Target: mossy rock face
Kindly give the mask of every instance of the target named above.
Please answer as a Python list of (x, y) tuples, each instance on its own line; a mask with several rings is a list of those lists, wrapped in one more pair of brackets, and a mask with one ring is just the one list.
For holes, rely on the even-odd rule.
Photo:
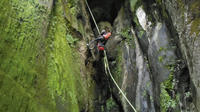
[[(199, 79), (199, 75), (198, 74), (200, 73), (199, 66), (200, 61), (199, 57), (200, 53), (200, 45), (199, 47), (200, 41), (200, 35), (199, 30), (200, 32), (199, 22), (200, 24), (199, 17), (200, 12), (199, 9), (200, 5), (200, 1), (196, 0), (191, 1), (189, 0), (184, 1), (180, 0), (168, 1), (160, 0), (156, 0), (162, 7), (161, 15), (163, 15), (166, 20), (170, 25), (171, 23), (171, 33), (177, 34), (172, 37), (176, 38), (179, 44), (179, 49), (182, 53), (182, 57), (184, 58), (187, 63), (187, 67), (188, 67), (190, 73), (187, 74), (191, 77), (191, 82), (193, 82), (189, 85), (193, 88), (194, 88), (193, 93), (194, 94), (192, 103), (194, 103), (190, 105), (196, 105), (195, 109), (199, 110), (200, 108), (200, 104), (199, 100), (200, 92), (198, 85)], [(184, 104), (183, 107), (186, 108), (193, 110), (192, 109), (188, 104)], [(192, 87), (194, 82), (194, 87)]]
[(191, 11), (193, 16), (191, 26), (191, 35), (195, 33), (197, 37), (199, 34), (200, 36), (200, 24), (199, 26), (200, 22), (200, 15), (199, 17), (200, 11), (199, 12), (200, 5), (200, 1), (197, 1), (193, 3), (190, 5), (190, 11)]
[[(1, 9), (0, 14), (1, 19), (0, 22), (1, 27), (0, 28), (1, 37), (0, 44), (1, 42), (0, 49), (0, 65), (1, 77), (4, 77), (3, 79), (1, 78), (1, 86), (0, 90), (1, 98), (0, 97), (1, 102), (0, 103), (1, 111), (5, 112), (26, 111), (33, 111), (31, 112), (40, 111), (55, 111), (52, 105), (52, 102), (49, 102), (50, 98), (46, 88), (42, 85), (46, 69), (45, 68), (45, 61), (46, 61), (44, 52), (45, 48), (44, 44), (45, 44), (44, 36), (46, 31), (48, 22), (46, 20), (50, 14), (50, 10), (45, 6), (40, 4), (36, 1), (14, 0), (9, 1), (5, 0), (2, 0), (0, 4)], [(48, 104), (48, 107), (43, 106), (43, 104)], [(39, 90), (42, 88), (44, 90)], [(38, 96), (40, 96), (40, 100)], [(43, 25), (40, 24), (43, 23)]]
[(0, 0), (0, 31), (1, 35), (0, 46), (0, 111), (5, 112), (26, 112), (24, 111), (33, 112), (61, 112), (63, 111), (78, 112), (82, 110), (86, 104), (86, 88), (80, 76), (80, 71), (79, 54), (68, 44), (70, 43), (67, 39), (67, 35), (71, 35), (65, 19), (61, 0), (56, 1), (54, 4), (51, 0), (46, 2), (35, 0), (13, 0), (9, 1), (5, 0)]

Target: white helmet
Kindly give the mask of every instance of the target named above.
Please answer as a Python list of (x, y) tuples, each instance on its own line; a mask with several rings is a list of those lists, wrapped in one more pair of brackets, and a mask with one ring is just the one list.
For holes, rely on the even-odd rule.
[(107, 32), (103, 29), (101, 32), (101, 34), (103, 34)]

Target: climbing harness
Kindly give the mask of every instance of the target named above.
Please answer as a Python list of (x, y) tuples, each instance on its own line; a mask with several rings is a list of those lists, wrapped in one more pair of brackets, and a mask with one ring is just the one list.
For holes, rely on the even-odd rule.
[[(108, 61), (106, 52), (104, 49), (104, 60), (105, 68), (105, 72), (108, 76), (109, 73), (109, 75), (118, 89), (128, 103), (134, 111), (134, 112), (138, 112), (137, 111), (131, 103), (124, 93), (120, 88), (112, 75), (110, 70)], [(100, 32), (94, 17), (90, 8), (88, 4), (87, 0), (85, 0), (87, 7), (90, 13), (90, 15), (91, 15), (96, 27), (99, 34), (100, 34)]]

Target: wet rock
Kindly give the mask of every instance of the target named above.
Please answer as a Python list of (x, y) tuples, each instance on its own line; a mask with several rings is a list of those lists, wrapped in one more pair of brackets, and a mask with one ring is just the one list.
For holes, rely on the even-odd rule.
[[(96, 49), (91, 50), (87, 49), (86, 44), (98, 35), (93, 21), (87, 8), (84, 0), (34, 0), (30, 1), (16, 0), (9, 2), (5, 0), (1, 0), (0, 5), (0, 31), (1, 35), (0, 46), (0, 107), (0, 111), (45, 111), (54, 112), (58, 111), (93, 112), (132, 112), (133, 110), (121, 95), (109, 76), (105, 74), (103, 59), (96, 60)], [(112, 37), (107, 41), (106, 48), (108, 59), (112, 74), (120, 87), (137, 110), (142, 112), (179, 111), (185, 111), (196, 112), (200, 111), (200, 46), (200, 19), (200, 2), (197, 0), (129, 0), (88, 0), (91, 9), (101, 31), (107, 26), (112, 32)], [(69, 47), (68, 43), (73, 43)]]
[[(136, 67), (138, 71), (137, 90), (136, 88), (136, 107), (142, 111), (145, 112), (149, 111), (150, 112), (155, 112), (154, 102), (153, 97), (153, 88), (150, 74), (148, 66), (148, 62), (146, 61), (142, 51), (140, 47), (140, 45), (136, 36), (133, 36), (136, 38), (134, 38), (136, 46)], [(132, 31), (134, 34), (133, 30)]]
[(150, 40), (150, 43), (148, 51), (148, 56), (150, 64), (151, 65), (153, 74), (156, 81), (158, 83), (162, 82), (167, 79), (170, 72), (167, 67), (167, 65), (171, 65), (175, 64), (176, 57), (175, 52), (175, 48), (172, 48), (174, 47), (170, 45), (170, 38), (171, 38), (169, 34), (168, 30), (165, 25), (166, 24), (158, 23), (157, 24), (153, 32), (153, 36)]
[(150, 20), (149, 22), (145, 12), (142, 7), (139, 7), (136, 12), (137, 17), (140, 24), (145, 31), (149, 30), (148, 29), (148, 26), (149, 28), (151, 24)]
[(188, 1), (190, 0), (182, 1), (174, 0), (176, 1), (164, 1), (163, 4), (165, 5), (170, 17), (171, 17), (173, 25), (176, 30), (178, 34), (179, 41), (181, 50), (184, 57), (186, 61), (189, 68), (190, 77), (191, 77), (193, 84), (194, 82), (195, 89), (193, 92), (194, 96), (193, 96), (195, 100), (194, 103), (199, 112), (200, 108), (200, 98), (199, 100), (200, 94), (199, 84), (200, 74), (200, 68), (199, 70), (200, 62), (200, 57), (199, 59), (200, 51), (200, 45), (199, 47), (200, 39), (200, 35), (199, 30), (200, 32), (199, 21), (199, 16), (196, 16), (200, 14), (199, 8), (200, 4), (200, 3), (198, 0)]

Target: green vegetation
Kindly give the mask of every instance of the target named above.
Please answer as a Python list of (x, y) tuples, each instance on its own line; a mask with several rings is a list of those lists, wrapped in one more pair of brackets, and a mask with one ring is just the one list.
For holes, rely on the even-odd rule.
[(199, 28), (200, 21), (200, 18), (198, 18), (192, 21), (191, 30), (191, 34), (194, 33), (196, 33), (197, 36), (200, 32), (199, 30), (200, 26)]
[(163, 56), (159, 56), (158, 58), (159, 62), (161, 62), (162, 63), (164, 59)]
[[(27, 111), (36, 112), (40, 111), (47, 112), (56, 111), (52, 106), (52, 102), (50, 102), (50, 98), (46, 88), (43, 86), (44, 82), (45, 76), (40, 74), (45, 74), (45, 63), (44, 42), (45, 44), (44, 35), (45, 35), (41, 30), (45, 32), (47, 28), (47, 24), (46, 19), (48, 19), (50, 12), (46, 6), (40, 5), (37, 1), (15, 0), (10, 1), (6, 0), (1, 0), (0, 5), (0, 31), (1, 35), (0, 46), (0, 70), (1, 72), (0, 77), (4, 77), (0, 79), (0, 94), (1, 98), (0, 103), (0, 111), (5, 112), (14, 112), (18, 111), (23, 112)], [(50, 105), (46, 107), (44, 105)], [(40, 24), (43, 23), (43, 25)]]
[(74, 112), (78, 112), (79, 110), (77, 98), (77, 94), (76, 87), (75, 82), (76, 84), (75, 78), (78, 78), (79, 72), (78, 73), (79, 66), (74, 64), (73, 60), (75, 60), (72, 55), (72, 51), (67, 43), (66, 39), (68, 34), (67, 35), (66, 29), (65, 20), (61, 12), (62, 12), (62, 7), (57, 7), (61, 5), (61, 3), (57, 1), (55, 12), (53, 12), (53, 13), (50, 25), (48, 40), (48, 44), (46, 45), (49, 45), (54, 46), (49, 49), (48, 50), (48, 59), (47, 66), (48, 72), (47, 70), (48, 78), (47, 76), (48, 82), (48, 89), (51, 95), (52, 100), (53, 98), (55, 101), (57, 96), (61, 99), (60, 103), (63, 104), (68, 101), (68, 106), (64, 108), (68, 111)]
[[(80, 76), (80, 64), (78, 59), (79, 55), (77, 53), (75, 58), (72, 54), (76, 51), (69, 46), (75, 44), (77, 40), (66, 31), (67, 27), (63, 14), (64, 14), (61, 0), (58, 0), (52, 10), (45, 5), (40, 4), (37, 0), (0, 0), (0, 31), (1, 35), (0, 46), (0, 111), (3, 112), (51, 112), (63, 111), (78, 112), (84, 107), (86, 100), (83, 99), (93, 96), (86, 96), (86, 89)], [(69, 35), (72, 37), (69, 39)]]
[(159, 48), (159, 52), (163, 52), (162, 51), (166, 52), (167, 48), (161, 47)]
[(62, 1), (65, 3), (61, 4), (61, 6), (65, 7), (64, 11), (65, 15), (65, 17), (69, 22), (71, 26), (80, 32), (83, 33), (82, 29), (83, 30), (84, 30), (82, 25), (78, 23), (80, 22), (77, 20), (77, 15), (79, 11), (80, 13), (80, 7), (78, 7), (78, 1), (80, 0), (68, 0), (65, 2), (64, 2), (65, 0)]
[(128, 44), (133, 46), (134, 48), (133, 39), (133, 35), (131, 33), (131, 29), (129, 28), (125, 28), (121, 30), (120, 34), (125, 40)]
[[(161, 112), (167, 112), (168, 110), (168, 109), (172, 108), (170, 109), (175, 109), (178, 103), (180, 95), (176, 94), (175, 93), (175, 89), (174, 91), (175, 85), (174, 74), (175, 70), (174, 69), (174, 65), (170, 65), (172, 66), (168, 66), (168, 68), (170, 71), (169, 78), (163, 82), (162, 82), (160, 86), (162, 87), (160, 87), (161, 89), (160, 100), (161, 108)], [(175, 97), (172, 95), (175, 94)]]
[(117, 50), (118, 48), (118, 56), (116, 58), (115, 63), (115, 67), (112, 72), (113, 72), (114, 76), (114, 78), (119, 82), (117, 83), (121, 83), (118, 81), (121, 81), (122, 71), (122, 53), (121, 48), (118, 47)]
[[(200, 26), (199, 28), (200, 21), (200, 17), (199, 16), (195, 16), (197, 17), (193, 20), (192, 21), (191, 30), (191, 34), (196, 33), (196, 35), (199, 35), (200, 31), (199, 30)], [(190, 9), (194, 16), (195, 15), (199, 15), (200, 14), (199, 10), (200, 6), (199, 7), (200, 1), (196, 1), (193, 3), (192, 4), (190, 7)]]
[(159, 5), (162, 16), (162, 20), (159, 21), (165, 20), (169, 20), (169, 17), (167, 13), (166, 8), (164, 3), (162, 3), (162, 0), (156, 0), (157, 4)]
[(165, 54), (158, 57), (159, 62), (161, 62), (162, 63), (166, 57), (166, 53), (167, 49), (168, 48), (160, 47), (158, 51), (160, 53), (164, 52)]
[(181, 10), (182, 14), (184, 10), (184, 4), (182, 0), (176, 0), (177, 3), (179, 7), (182, 11)]
[(110, 112), (112, 109), (113, 108), (117, 105), (113, 99), (111, 98), (109, 98), (106, 102), (106, 108), (108, 112)]
[(156, 0), (156, 2), (160, 5), (162, 5), (162, 0)]
[(66, 38), (68, 42), (71, 47), (75, 47), (74, 46), (78, 40), (77, 38), (73, 38), (72, 35), (68, 34), (67, 33)]
[(137, 4), (138, 0), (130, 0), (130, 3), (131, 11), (134, 12), (136, 6), (136, 2)]
[(122, 29), (120, 33), (122, 37), (128, 39), (128, 41), (132, 39), (131, 33), (131, 29), (129, 28), (126, 28)]
[(168, 112), (166, 111), (170, 108), (175, 109), (178, 103), (179, 99), (180, 96), (178, 95), (176, 95), (176, 98), (172, 98), (166, 90), (166, 88), (162, 83), (161, 86), (161, 97), (160, 95), (161, 99), (161, 112)]
[[(132, 0), (130, 1), (130, 7), (131, 7), (131, 10), (134, 15), (136, 14), (136, 11), (141, 6), (143, 7), (143, 1), (142, 0)], [(136, 17), (136, 18), (138, 18)], [(133, 16), (134, 17), (134, 16)], [(134, 19), (134, 18), (133, 19)]]
[(67, 7), (71, 10), (69, 10), (72, 15), (77, 15), (75, 14), (79, 11), (77, 10), (78, 8), (77, 4), (78, 0), (68, 0), (67, 3)]
[(192, 93), (189, 91), (185, 93), (183, 94), (185, 94), (185, 98), (187, 98), (191, 97)]
[(136, 26), (135, 27), (137, 30), (137, 34), (139, 35), (137, 35), (140, 39), (144, 34), (145, 32), (143, 28), (142, 28), (136, 15), (136, 11), (140, 6), (143, 7), (142, 2), (143, 1), (138, 0), (140, 1), (135, 2), (137, 3), (133, 5), (135, 5), (133, 8), (131, 4), (131, 7), (132, 11), (134, 16), (133, 15), (133, 20)]

